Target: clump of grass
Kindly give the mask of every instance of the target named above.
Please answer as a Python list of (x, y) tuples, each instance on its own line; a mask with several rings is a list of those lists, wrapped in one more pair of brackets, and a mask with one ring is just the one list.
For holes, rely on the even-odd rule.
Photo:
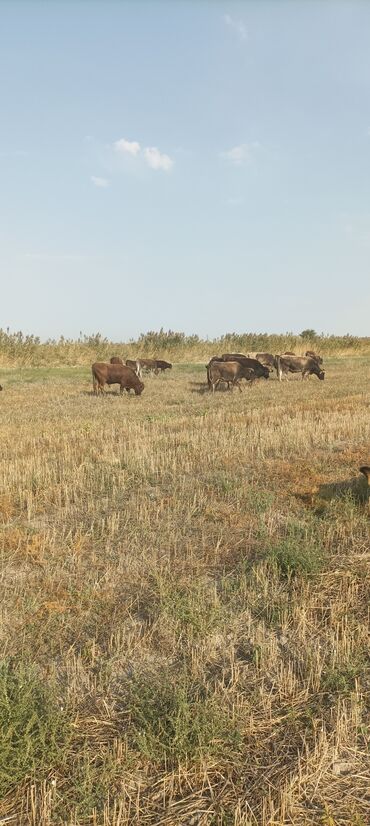
[(130, 715), (130, 721), (128, 737), (131, 746), (151, 761), (173, 767), (186, 759), (197, 760), (204, 756), (215, 757), (226, 751), (228, 754), (237, 752), (241, 742), (241, 736), (235, 720), (221, 699), (213, 694), (208, 695), (203, 687), (191, 680), (188, 673), (182, 668), (176, 675), (166, 669), (160, 674), (140, 674), (135, 676), (127, 687), (126, 705)]
[(295, 536), (288, 536), (276, 544), (271, 547), (268, 553), (268, 558), (276, 564), (282, 576), (288, 578), (299, 575), (304, 576), (312, 576), (318, 572), (322, 566), (323, 560), (322, 552), (319, 546), (312, 540), (308, 540), (303, 537)]
[(4, 660), (0, 665), (0, 798), (18, 783), (28, 776), (44, 774), (62, 759), (63, 752), (69, 737), (69, 728), (65, 714), (61, 709), (52, 690), (41, 679), (33, 667), (21, 663), (14, 665)]

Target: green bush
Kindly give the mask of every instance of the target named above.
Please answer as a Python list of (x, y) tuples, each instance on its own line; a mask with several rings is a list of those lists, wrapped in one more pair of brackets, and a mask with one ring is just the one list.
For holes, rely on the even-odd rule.
[(52, 768), (61, 758), (63, 748), (68, 738), (68, 727), (65, 716), (55, 698), (52, 691), (39, 677), (33, 667), (21, 664), (13, 665), (8, 662), (0, 662), (0, 798), (6, 794), (11, 788), (28, 776), (37, 773), (38, 777)]

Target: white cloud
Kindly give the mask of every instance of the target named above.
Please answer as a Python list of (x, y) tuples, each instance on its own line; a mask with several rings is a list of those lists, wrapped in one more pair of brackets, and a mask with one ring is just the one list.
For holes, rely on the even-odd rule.
[(109, 180), (103, 177), (91, 176), (91, 180), (94, 185), (99, 188), (107, 188), (109, 185)]
[(245, 25), (241, 20), (237, 20), (233, 18), (228, 14), (225, 14), (223, 19), (225, 23), (228, 27), (234, 31), (241, 41), (246, 41), (248, 36), (247, 29)]
[(125, 153), (135, 157), (140, 151), (140, 146), (139, 142), (135, 141), (129, 141), (123, 138), (114, 143), (114, 148), (117, 152), (121, 153)]
[(168, 155), (162, 152), (156, 147), (147, 147), (141, 148), (139, 142), (135, 141), (128, 141), (122, 138), (113, 143), (113, 149), (121, 155), (127, 155), (140, 158), (153, 170), (162, 170), (168, 172), (171, 170), (174, 164), (174, 160)]
[(147, 163), (150, 168), (157, 170), (163, 170), (167, 172), (170, 171), (173, 166), (174, 162), (167, 154), (161, 153), (157, 147), (147, 147), (144, 151), (144, 156)]
[(246, 162), (250, 162), (252, 160), (254, 152), (259, 148), (260, 144), (256, 141), (249, 144), (244, 143), (236, 146), (226, 151), (221, 153), (221, 157), (222, 157), (231, 163), (235, 165), (240, 165)]

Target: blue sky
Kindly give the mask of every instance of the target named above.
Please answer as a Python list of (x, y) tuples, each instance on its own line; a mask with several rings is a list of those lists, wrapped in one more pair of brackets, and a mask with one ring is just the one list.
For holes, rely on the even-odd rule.
[(228, 331), (299, 332), (308, 326), (327, 333), (369, 335), (370, 303), (370, 3), (266, 0), (236, 2), (177, 0), (25, 2), (1, 0), (0, 7), (0, 262), (2, 291), (0, 326), (48, 337), (100, 331), (114, 340), (125, 340), (149, 329), (170, 328), (212, 337)]

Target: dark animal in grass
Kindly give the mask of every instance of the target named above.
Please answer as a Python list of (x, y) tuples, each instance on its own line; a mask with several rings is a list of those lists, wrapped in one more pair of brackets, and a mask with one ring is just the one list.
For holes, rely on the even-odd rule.
[(164, 360), (158, 359), (156, 359), (156, 364), (159, 371), (163, 372), (168, 369), (172, 369), (172, 363), (170, 363)]
[(120, 357), (114, 356), (110, 358), (110, 364), (117, 364), (124, 365), (124, 364), (123, 360)]
[(136, 395), (141, 395), (144, 388), (144, 384), (140, 380), (133, 370), (126, 366), (118, 364), (96, 363), (92, 364), (93, 387), (95, 394), (104, 393), (104, 389), (105, 385), (120, 384), (120, 395), (125, 390), (133, 389)]

